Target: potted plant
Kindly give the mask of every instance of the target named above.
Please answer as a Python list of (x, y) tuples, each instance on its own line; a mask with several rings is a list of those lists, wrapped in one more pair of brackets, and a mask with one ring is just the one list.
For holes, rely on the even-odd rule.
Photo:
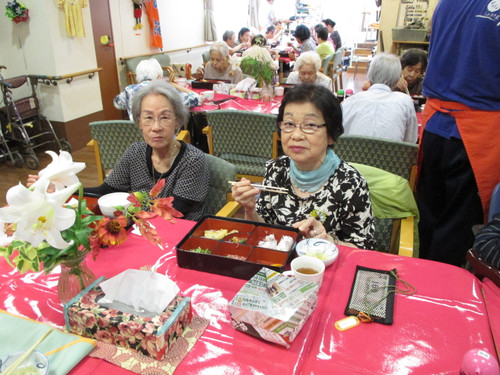
[(241, 59), (240, 67), (243, 73), (249, 75), (255, 79), (257, 83), (257, 87), (260, 87), (262, 90), (262, 99), (265, 101), (269, 101), (271, 96), (272, 89), (271, 85), (272, 85), (273, 76), (275, 72), (270, 65), (268, 61), (264, 62), (252, 57), (248, 56)]

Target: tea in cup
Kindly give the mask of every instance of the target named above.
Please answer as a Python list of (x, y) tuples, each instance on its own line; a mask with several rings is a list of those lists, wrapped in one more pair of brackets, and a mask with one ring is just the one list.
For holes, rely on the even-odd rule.
[(291, 275), (305, 281), (318, 283), (320, 286), (324, 275), (325, 266), (324, 262), (319, 259), (315, 257), (307, 256), (300, 256), (291, 261), (291, 270), (283, 273), (285, 275)]

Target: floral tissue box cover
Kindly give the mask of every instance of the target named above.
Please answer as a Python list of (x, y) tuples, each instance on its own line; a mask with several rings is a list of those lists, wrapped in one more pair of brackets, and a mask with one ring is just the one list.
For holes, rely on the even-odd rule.
[(161, 361), (171, 346), (182, 334), (186, 326), (190, 323), (192, 315), (190, 298), (177, 295), (166, 308), (162, 314), (149, 317), (142, 316), (108, 307), (99, 304), (99, 299), (105, 295), (98, 284), (102, 278), (92, 284), (76, 297), (65, 305), (64, 312), (67, 330), (76, 334), (137, 351)]

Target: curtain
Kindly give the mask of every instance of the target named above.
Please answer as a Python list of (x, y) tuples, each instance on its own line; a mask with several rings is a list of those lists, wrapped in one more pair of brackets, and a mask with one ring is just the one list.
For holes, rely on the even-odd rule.
[(248, 13), (249, 19), (248, 24), (252, 27), (258, 30), (260, 30), (259, 16), (259, 0), (249, 0), (248, 7)]
[(216, 41), (217, 39), (217, 34), (216, 27), (213, 16), (213, 1), (211, 0), (204, 0), (205, 16), (204, 27), (204, 31), (205, 41)]

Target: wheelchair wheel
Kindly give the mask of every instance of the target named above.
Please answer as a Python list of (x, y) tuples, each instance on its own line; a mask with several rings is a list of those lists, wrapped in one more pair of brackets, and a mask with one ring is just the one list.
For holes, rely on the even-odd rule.
[(25, 156), (25, 161), (28, 168), (34, 170), (38, 170), (39, 166), (39, 161), (37, 157), (33, 154), (29, 154)]
[(22, 168), (24, 164), (24, 160), (22, 156), (19, 152), (13, 152), (12, 155), (12, 157), (14, 161), (14, 166), (17, 168)]
[(72, 148), (69, 142), (65, 140), (60, 140), (61, 148), (61, 150), (66, 151), (70, 153), (72, 152)]

